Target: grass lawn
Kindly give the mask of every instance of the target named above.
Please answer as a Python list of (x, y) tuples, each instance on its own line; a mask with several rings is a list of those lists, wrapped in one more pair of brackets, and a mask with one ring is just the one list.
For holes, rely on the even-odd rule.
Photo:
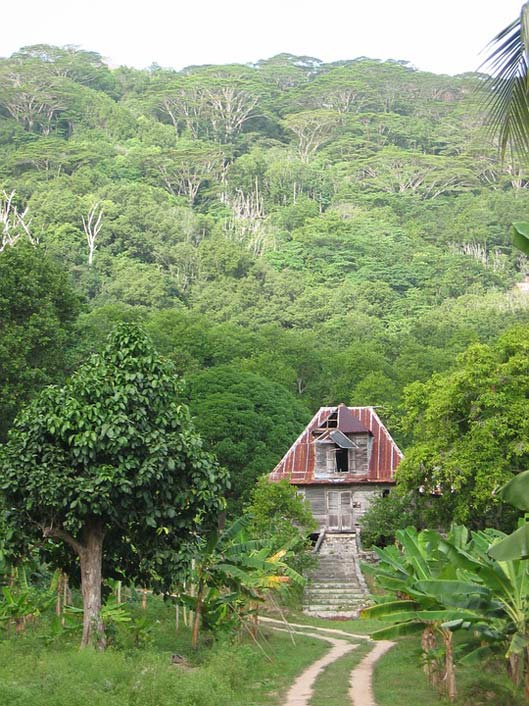
[[(369, 619), (359, 619), (333, 620), (311, 617), (297, 611), (288, 611), (288, 622), (317, 626), (316, 627), (337, 629), (354, 634), (367, 635), (379, 628), (387, 627), (387, 623), (379, 620)], [(277, 617), (275, 614), (269, 617)]]
[[(124, 627), (113, 636), (114, 644), (104, 653), (78, 649), (79, 634), (54, 633), (44, 619), (21, 635), (0, 639), (0, 706), (264, 706), (280, 704), (282, 696), (299, 673), (329, 648), (325, 643), (314, 638), (295, 636), (295, 645), (288, 634), (263, 629), (259, 647), (248, 638), (239, 643), (204, 640), (200, 649), (194, 654), (190, 648), (190, 634), (187, 628), (175, 633), (173, 608), (153, 599), (147, 609), (149, 632), (147, 643), (140, 647), (133, 647)], [(187, 667), (172, 665), (170, 656), (176, 652), (185, 656), (189, 663)]]

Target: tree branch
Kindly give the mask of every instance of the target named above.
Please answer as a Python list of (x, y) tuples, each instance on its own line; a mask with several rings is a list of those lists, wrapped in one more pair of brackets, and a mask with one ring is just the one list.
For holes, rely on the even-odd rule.
[(83, 545), (72, 537), (68, 532), (60, 528), (56, 528), (52, 526), (42, 527), (42, 533), (45, 538), (50, 538), (61, 539), (72, 547), (76, 553), (80, 556), (84, 549)]

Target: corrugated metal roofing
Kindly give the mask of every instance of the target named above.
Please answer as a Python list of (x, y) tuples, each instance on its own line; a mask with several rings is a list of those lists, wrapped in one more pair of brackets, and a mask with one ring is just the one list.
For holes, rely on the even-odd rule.
[[(372, 407), (341, 407), (321, 407), (309, 424), (268, 477), (272, 481), (287, 479), (293, 484), (298, 485), (339, 483), (380, 482), (388, 483), (394, 481), (395, 470), (404, 456)], [(314, 478), (315, 455), (313, 431), (323, 426), (328, 418), (337, 411), (340, 415), (341, 408), (351, 413), (346, 418), (356, 420), (355, 431), (351, 433), (369, 432), (372, 436), (368, 472), (363, 474), (355, 473), (339, 473), (336, 478)]]

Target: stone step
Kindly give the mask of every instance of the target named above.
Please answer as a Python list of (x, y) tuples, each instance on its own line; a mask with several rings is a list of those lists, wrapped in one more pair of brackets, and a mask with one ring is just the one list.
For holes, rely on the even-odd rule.
[(336, 586), (337, 584), (352, 585), (358, 585), (359, 582), (356, 574), (334, 574), (334, 576), (329, 576), (328, 574), (324, 576), (312, 576), (309, 580), (309, 586), (319, 583), (323, 586)]
[(328, 620), (338, 620), (348, 618), (352, 619), (354, 618), (358, 618), (361, 608), (354, 608), (351, 610), (304, 610), (305, 615), (309, 615), (315, 618), (325, 618)]
[(365, 605), (359, 602), (356, 604), (348, 604), (340, 606), (315, 605), (304, 607), (302, 612), (306, 613), (315, 614), (326, 613), (330, 615), (336, 615), (342, 612), (347, 611), (355, 611), (359, 613)]
[(356, 596), (339, 600), (329, 601), (319, 600), (303, 601), (303, 608), (311, 608), (315, 606), (319, 607), (323, 606), (330, 610), (331, 609), (342, 608), (351, 606), (355, 606), (366, 603), (365, 596)]
[(303, 601), (303, 611), (310, 615), (318, 615), (322, 617), (356, 617), (361, 609), (367, 602), (366, 588), (359, 578), (358, 548), (355, 534), (346, 534), (326, 535), (321, 546), (318, 556), (318, 565), (308, 575), (309, 581), (305, 589)]
[(349, 588), (322, 588), (318, 587), (312, 588), (310, 587), (306, 589), (305, 594), (308, 596), (346, 596), (351, 593), (351, 594), (355, 594), (360, 593), (364, 596), (365, 592), (360, 586), (352, 586)]
[(331, 591), (335, 588), (355, 588), (361, 586), (360, 582), (357, 580), (356, 576), (342, 576), (340, 577), (335, 577), (335, 580), (329, 579), (329, 577), (321, 578), (315, 578), (307, 583), (307, 588), (317, 586), (322, 588), (326, 588)]
[(347, 582), (343, 584), (324, 584), (318, 583), (308, 584), (306, 587), (306, 591), (316, 591), (329, 594), (336, 593), (346, 592), (351, 591), (363, 590), (363, 586), (358, 583)]
[(357, 597), (365, 598), (366, 594), (362, 591), (358, 590), (359, 591), (350, 591), (347, 593), (309, 593), (311, 592), (305, 594), (305, 602), (308, 602), (310, 600), (315, 600), (316, 602), (335, 601), (347, 600), (350, 598), (359, 598)]

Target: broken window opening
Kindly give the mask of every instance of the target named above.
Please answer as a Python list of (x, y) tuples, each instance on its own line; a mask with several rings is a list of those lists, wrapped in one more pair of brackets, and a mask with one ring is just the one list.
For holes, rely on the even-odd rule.
[(335, 450), (336, 458), (336, 468), (337, 472), (345, 473), (349, 472), (349, 458), (348, 449), (340, 448)]

